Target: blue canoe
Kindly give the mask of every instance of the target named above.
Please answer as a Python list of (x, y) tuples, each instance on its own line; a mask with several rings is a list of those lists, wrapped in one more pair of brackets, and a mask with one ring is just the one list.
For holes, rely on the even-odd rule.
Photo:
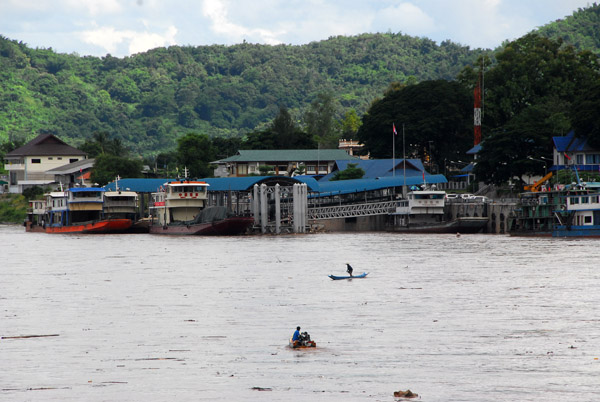
[(333, 280), (351, 279), (364, 278), (369, 274), (365, 272), (361, 274), (353, 276), (341, 276), (329, 275), (329, 277)]

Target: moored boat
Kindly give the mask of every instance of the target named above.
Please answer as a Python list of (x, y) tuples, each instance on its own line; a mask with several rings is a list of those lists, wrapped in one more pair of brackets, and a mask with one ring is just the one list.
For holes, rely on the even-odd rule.
[(414, 190), (408, 193), (405, 199), (399, 201), (395, 211), (389, 215), (390, 221), (388, 227), (390, 231), (395, 232), (418, 233), (477, 233), (483, 230), (488, 221), (488, 217), (473, 217), (465, 216), (450, 220), (444, 220), (444, 212), (446, 195), (445, 191), (430, 189), (423, 190)]
[(254, 218), (249, 216), (240, 216), (230, 213), (225, 206), (208, 206), (208, 182), (184, 179), (182, 180), (165, 183), (158, 192), (152, 194), (151, 212), (152, 216), (149, 232), (155, 234), (192, 235), (235, 235), (243, 233), (254, 223)]
[(521, 194), (519, 202), (510, 221), (509, 232), (511, 236), (541, 236), (564, 237), (600, 237), (600, 183), (580, 183), (576, 185), (560, 185), (545, 192), (532, 192)]
[(46, 194), (44, 202), (36, 201), (31, 201), (33, 207), (25, 225), (26, 231), (33, 232), (58, 233), (123, 233), (132, 226), (132, 219), (124, 218), (105, 218), (103, 211), (103, 188), (89, 187), (78, 187), (62, 191), (57, 191)]

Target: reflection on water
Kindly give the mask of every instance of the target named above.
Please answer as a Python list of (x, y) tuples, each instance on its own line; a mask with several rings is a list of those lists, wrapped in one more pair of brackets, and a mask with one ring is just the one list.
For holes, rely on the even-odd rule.
[[(0, 288), (0, 356), (0, 399), (15, 401), (150, 401), (315, 400), (392, 401), (394, 391), (410, 389), (426, 401), (509, 401), (600, 400), (597, 376), (600, 369), (599, 319), (595, 311), (600, 302), (597, 240), (525, 239), (486, 235), (411, 235), (376, 233), (207, 238), (140, 235), (56, 235), (24, 233), (22, 227), (0, 226), (2, 262)], [(292, 350), (287, 347), (288, 338), (299, 324), (317, 343), (317, 349)], [(366, 279), (331, 281), (327, 274), (344, 274), (346, 261), (358, 272), (371, 272)], [(23, 338), (30, 335), (59, 335)]]

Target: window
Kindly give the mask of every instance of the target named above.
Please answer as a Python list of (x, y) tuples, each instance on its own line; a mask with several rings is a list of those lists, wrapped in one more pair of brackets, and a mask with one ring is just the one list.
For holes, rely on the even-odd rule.
[(69, 161), (69, 163), (73, 163), (78, 161), (80, 159), (76, 158), (70, 158)]
[(584, 223), (587, 224), (591, 224), (592, 222), (592, 216), (585, 216), (584, 219)]
[(581, 197), (581, 203), (584, 204), (588, 204), (589, 202), (589, 197), (585, 196), (583, 197)]
[(37, 158), (35, 158), (31, 160), (32, 163), (37, 164), (41, 163), (41, 159)]
[(48, 160), (53, 160), (53, 157), (48, 157)]
[(592, 196), (591, 198), (591, 202), (594, 203), (598, 203), (599, 201), (599, 196)]
[(246, 175), (248, 172), (248, 166), (244, 164), (239, 164), (241, 165), (237, 165), (237, 174), (240, 175)]
[(62, 157), (57, 157), (58, 160), (62, 160)]
[(570, 197), (570, 204), (573, 205), (579, 204), (579, 197)]
[(585, 156), (586, 164), (589, 165), (596, 164), (600, 164), (600, 154), (588, 154), (586, 155)]
[(577, 154), (576, 157), (576, 163), (579, 164), (583, 164), (584, 162), (584, 155), (582, 154)]

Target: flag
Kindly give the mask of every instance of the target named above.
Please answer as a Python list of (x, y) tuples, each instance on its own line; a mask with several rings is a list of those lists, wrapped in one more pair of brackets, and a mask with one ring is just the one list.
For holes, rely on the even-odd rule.
[(425, 180), (425, 173), (424, 169), (422, 173), (423, 179), (424, 182)]
[(564, 157), (570, 161), (571, 159), (567, 154), (565, 151), (564, 156)]
[(396, 130), (394, 122), (393, 125), (393, 134), (396, 135), (397, 135), (397, 131)]

